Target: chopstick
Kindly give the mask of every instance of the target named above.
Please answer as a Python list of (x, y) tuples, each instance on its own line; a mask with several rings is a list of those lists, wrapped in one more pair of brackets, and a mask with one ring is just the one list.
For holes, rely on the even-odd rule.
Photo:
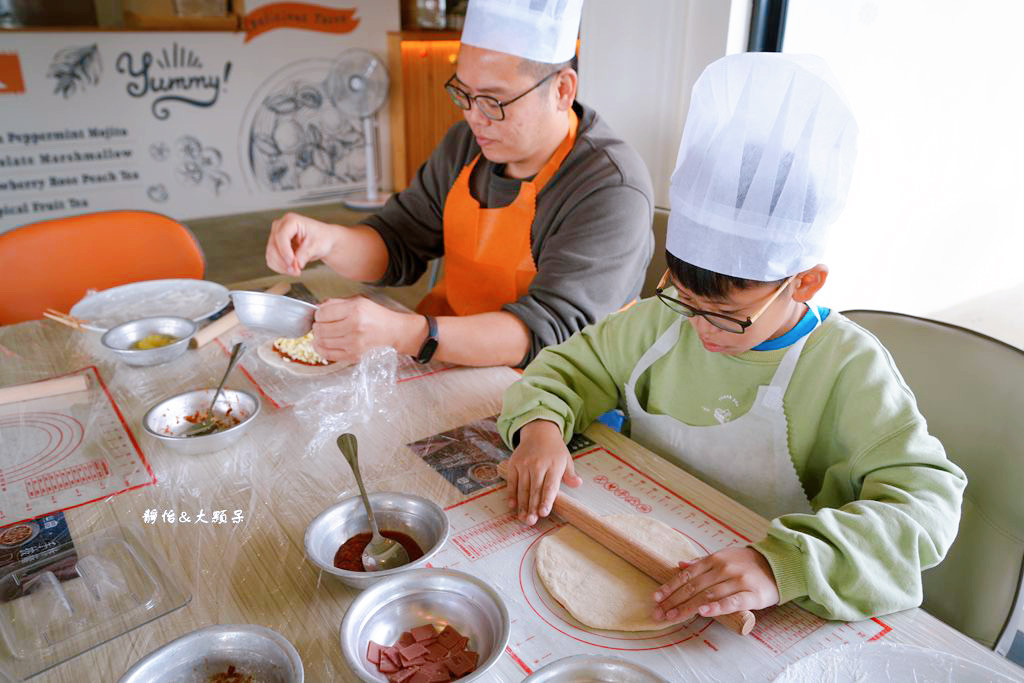
[(89, 321), (81, 319), (51, 308), (48, 308), (43, 314), (44, 317), (59, 323), (78, 330), (84, 330), (83, 325)]

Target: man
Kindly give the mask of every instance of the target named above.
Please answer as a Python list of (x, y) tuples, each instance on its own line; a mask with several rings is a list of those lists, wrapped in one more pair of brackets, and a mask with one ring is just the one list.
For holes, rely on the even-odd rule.
[(330, 300), (320, 305), (313, 328), (316, 348), (328, 360), (355, 360), (368, 348), (386, 344), (423, 362), (432, 358), (462, 365), (525, 365), (542, 347), (563, 341), (576, 331), (637, 298), (652, 251), (652, 189), (648, 171), (635, 151), (616, 137), (593, 110), (575, 101), (578, 82), (573, 64), (582, 0), (500, 0), (472, 0), (468, 7), (456, 70), (445, 86), (454, 104), (464, 110), (464, 120), (451, 128), (408, 188), (390, 199), (381, 212), (354, 227), (334, 226), (290, 213), (275, 221), (267, 248), (267, 264), (277, 272), (294, 275), (318, 258), (344, 277), (380, 285), (408, 285), (420, 278), (430, 260), (444, 255), (444, 278), (412, 314), (392, 311), (361, 297)]

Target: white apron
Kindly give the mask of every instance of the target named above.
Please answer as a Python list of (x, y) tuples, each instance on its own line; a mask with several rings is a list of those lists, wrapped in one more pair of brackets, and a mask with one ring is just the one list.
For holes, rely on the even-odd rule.
[[(804, 335), (787, 350), (769, 385), (760, 386), (755, 400), (748, 413), (724, 424), (708, 426), (690, 426), (668, 415), (650, 414), (642, 408), (636, 396), (636, 380), (655, 362), (670, 351), (677, 342), (685, 319), (681, 318), (661, 335), (639, 360), (624, 388), (631, 426), (631, 438), (693, 474), (708, 484), (770, 520), (787, 513), (813, 513), (796, 471), (788, 449), (787, 420), (783, 407), (783, 399), (799, 357), (810, 334)], [(815, 306), (809, 307), (820, 325), (820, 317)]]

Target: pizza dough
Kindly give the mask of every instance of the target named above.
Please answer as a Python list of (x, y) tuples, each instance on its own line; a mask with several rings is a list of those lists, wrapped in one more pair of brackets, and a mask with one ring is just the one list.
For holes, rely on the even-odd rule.
[(257, 356), (263, 361), (274, 368), (286, 371), (296, 375), (305, 376), (315, 376), (329, 374), (349, 366), (349, 363), (339, 362), (334, 362), (328, 365), (317, 366), (305, 365), (287, 360), (278, 354), (273, 347), (274, 340), (272, 339), (260, 344), (257, 348)]
[[(654, 607), (653, 595), (659, 584), (573, 526), (567, 524), (556, 532), (544, 537), (538, 544), (535, 565), (536, 573), (546, 589), (572, 616), (585, 625), (595, 629), (625, 631), (660, 630), (684, 620), (656, 621), (651, 615)], [(614, 515), (603, 518), (610, 524), (634, 537), (643, 539), (645, 545), (672, 563), (703, 555), (684, 535), (658, 520), (639, 515)]]

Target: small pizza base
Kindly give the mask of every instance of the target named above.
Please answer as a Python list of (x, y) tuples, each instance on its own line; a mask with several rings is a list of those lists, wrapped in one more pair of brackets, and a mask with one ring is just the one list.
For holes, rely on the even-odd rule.
[[(660, 587), (658, 583), (571, 525), (566, 525), (557, 531), (546, 536), (539, 542), (536, 553), (535, 570), (540, 581), (554, 599), (582, 624), (594, 629), (631, 632), (661, 630), (685, 620), (656, 621), (652, 614), (654, 607), (653, 593)], [(643, 538), (646, 545), (674, 563), (701, 555), (686, 537), (659, 520), (637, 515), (611, 515), (603, 519), (636, 538)]]
[(276, 369), (282, 370), (298, 376), (319, 376), (333, 373), (348, 367), (352, 363), (342, 362), (334, 362), (328, 365), (318, 366), (312, 366), (286, 360), (273, 347), (274, 339), (269, 339), (257, 347), (257, 356), (267, 364)]

